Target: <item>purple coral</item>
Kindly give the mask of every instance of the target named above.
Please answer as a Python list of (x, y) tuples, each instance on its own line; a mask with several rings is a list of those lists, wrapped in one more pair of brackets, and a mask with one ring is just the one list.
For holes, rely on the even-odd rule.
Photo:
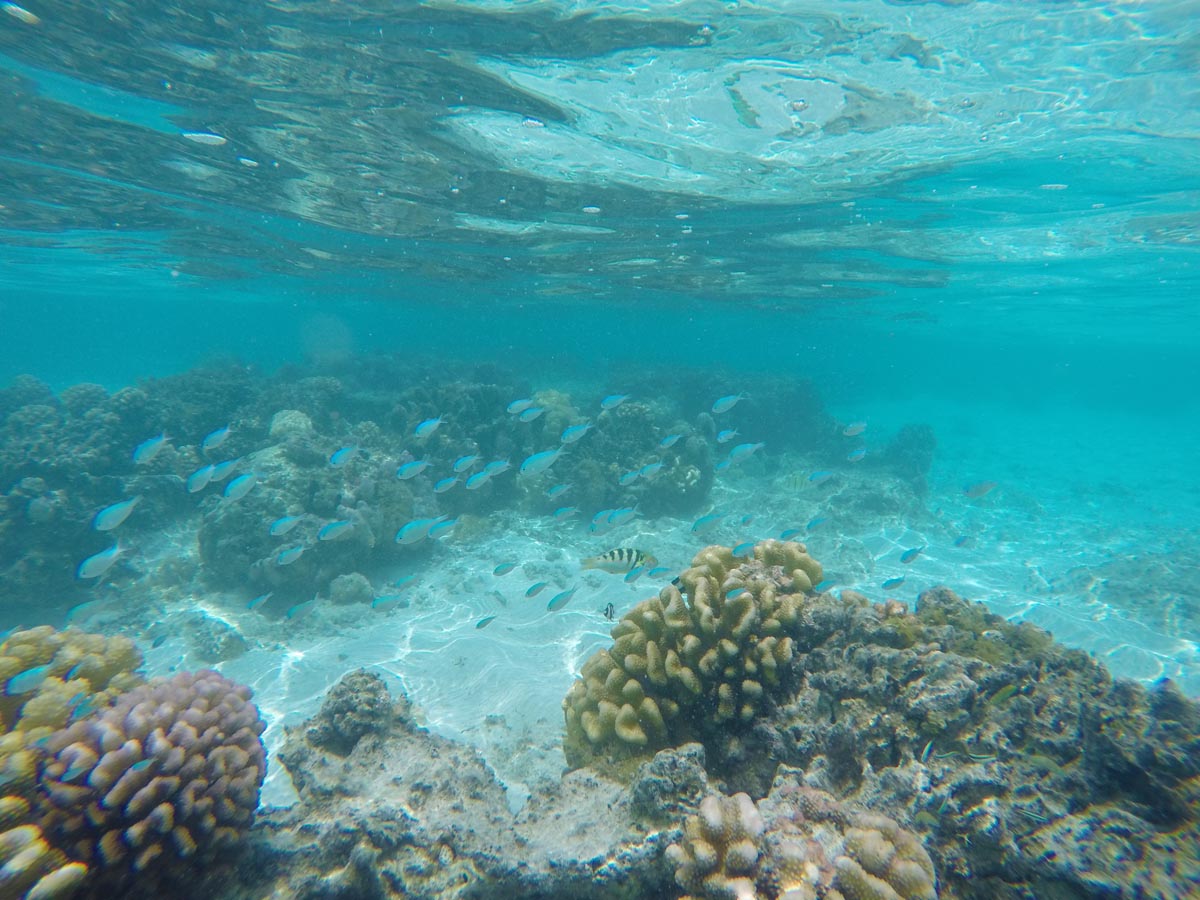
[(58, 731), (46, 743), (50, 755), (43, 765), (35, 819), (51, 843), (89, 867), (88, 888), (101, 894), (136, 883), (140, 889), (171, 873), (183, 860), (199, 861), (234, 843), (252, 823), (265, 770), (265, 755), (260, 736), (266, 727), (251, 699), (251, 691), (211, 670), (154, 680), (121, 695), (112, 707)]

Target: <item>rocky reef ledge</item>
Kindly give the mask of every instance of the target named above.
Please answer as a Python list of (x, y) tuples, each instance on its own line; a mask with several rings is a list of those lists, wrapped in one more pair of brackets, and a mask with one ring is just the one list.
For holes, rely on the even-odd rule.
[[(587, 666), (564, 704), (569, 773), (512, 815), (502, 786), (476, 752), (420, 728), (409, 704), (366, 670), (350, 674), (332, 689), (317, 717), (288, 731), (281, 755), (301, 795), (299, 805), (261, 815), (246, 845), (237, 887), (210, 892), (223, 898), (564, 898), (728, 900), (872, 900), (970, 898), (993, 900), (1180, 897), (1200, 896), (1200, 709), (1166, 681), (1149, 688), (1112, 678), (1099, 662), (1029, 625), (1014, 625), (940, 587), (922, 594), (915, 611), (895, 601), (876, 603), (854, 592), (815, 593), (794, 549), (759, 544), (753, 559), (734, 560), (725, 548), (707, 548), (658, 601), (641, 604), (614, 626), (612, 647)], [(779, 671), (759, 689), (749, 683), (764, 664), (763, 636), (779, 633), (769, 655)], [(648, 696), (660, 711), (679, 705), (681, 717), (652, 733)], [(688, 654), (696, 655), (695, 702), (683, 719)], [(644, 664), (651, 641), (663, 650), (664, 666)], [(733, 687), (755, 702), (729, 706)], [(618, 733), (619, 702), (632, 707)]]

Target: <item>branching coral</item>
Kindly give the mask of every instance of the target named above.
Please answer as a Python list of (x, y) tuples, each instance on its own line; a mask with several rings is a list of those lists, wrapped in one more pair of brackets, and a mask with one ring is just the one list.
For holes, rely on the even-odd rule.
[(685, 900), (937, 900), (932, 860), (917, 837), (886, 816), (855, 810), (836, 801), (831, 795), (799, 785), (794, 776), (785, 776), (759, 807), (745, 793), (730, 797), (710, 795), (702, 802), (698, 814), (687, 819), (683, 841), (668, 848), (667, 858), (675, 866), (676, 883), (689, 892)]
[(804, 593), (821, 580), (821, 568), (801, 544), (766, 541), (755, 546), (753, 558), (743, 563), (726, 547), (707, 547), (694, 558), (692, 566), (656, 597), (637, 604), (612, 630), (614, 645), (591, 656), (563, 703), (566, 721), (565, 753), (572, 768), (586, 765), (598, 758), (618, 760), (709, 736), (716, 731), (750, 722), (763, 712), (770, 698), (784, 683), (799, 628)]

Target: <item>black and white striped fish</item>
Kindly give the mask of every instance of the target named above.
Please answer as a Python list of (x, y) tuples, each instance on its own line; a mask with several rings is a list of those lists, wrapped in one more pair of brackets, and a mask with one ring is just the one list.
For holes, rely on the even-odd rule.
[(581, 563), (582, 569), (596, 569), (615, 574), (627, 573), (638, 567), (652, 567), (658, 562), (653, 556), (640, 550), (629, 548), (616, 548), (597, 556), (584, 559)]

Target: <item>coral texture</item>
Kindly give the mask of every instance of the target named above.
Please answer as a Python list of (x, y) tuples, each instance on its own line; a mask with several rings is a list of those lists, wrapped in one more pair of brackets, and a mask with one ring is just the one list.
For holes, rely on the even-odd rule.
[(704, 742), (716, 732), (745, 727), (765, 712), (772, 696), (785, 688), (805, 595), (821, 578), (821, 568), (801, 544), (766, 541), (755, 546), (752, 560), (744, 564), (726, 548), (713, 546), (702, 550), (674, 583), (663, 588), (659, 595), (635, 606), (612, 630), (614, 645), (591, 656), (564, 701), (566, 723), (565, 752), (571, 767), (587, 766), (599, 757), (617, 761), (693, 740)]
[(33, 812), (34, 820), (53, 844), (89, 867), (88, 888), (94, 893), (148, 889), (161, 878), (210, 861), (219, 851), (232, 847), (252, 822), (265, 769), (265, 755), (260, 736), (265, 727), (247, 689), (214, 672), (205, 670), (156, 680), (122, 694), (111, 707), (54, 733), (48, 740)]
[(934, 865), (918, 837), (884, 815), (852, 809), (824, 792), (800, 785), (798, 771), (784, 770), (769, 796), (757, 806), (747, 794), (707, 796), (695, 816), (688, 817), (683, 840), (667, 848), (667, 858), (675, 865), (676, 882), (690, 893), (683, 900), (922, 900), (937, 900)]

